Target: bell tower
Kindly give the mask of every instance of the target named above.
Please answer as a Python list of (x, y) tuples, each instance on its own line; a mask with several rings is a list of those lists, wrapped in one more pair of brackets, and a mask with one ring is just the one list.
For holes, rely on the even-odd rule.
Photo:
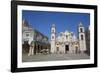
[(51, 53), (55, 53), (56, 51), (56, 31), (55, 24), (53, 24), (51, 28)]
[(85, 50), (86, 52), (86, 45), (85, 34), (85, 30), (81, 22), (80, 23), (78, 27), (79, 37), (79, 44), (80, 52), (83, 53), (84, 53)]

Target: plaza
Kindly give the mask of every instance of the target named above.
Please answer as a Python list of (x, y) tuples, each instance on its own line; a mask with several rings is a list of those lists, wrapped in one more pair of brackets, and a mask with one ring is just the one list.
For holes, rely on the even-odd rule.
[(56, 61), (67, 60), (65, 61), (70, 60), (76, 60), (89, 59), (90, 58), (87, 54), (83, 54), (79, 53), (81, 54), (41, 54), (29, 56), (27, 54), (23, 54), (22, 61), (23, 62), (33, 62), (46, 61)]

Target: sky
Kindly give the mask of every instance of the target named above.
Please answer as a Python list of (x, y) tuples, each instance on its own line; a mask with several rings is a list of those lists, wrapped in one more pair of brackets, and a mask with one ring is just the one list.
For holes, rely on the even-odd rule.
[(86, 13), (81, 13), (67, 12), (54, 12), (48, 11), (50, 12), (46, 11), (37, 11), (23, 10), (22, 13), (22, 20), (26, 20), (29, 24), (30, 25), (34, 28), (37, 29), (37, 30), (45, 35), (50, 39), (51, 32), (51, 28), (52, 24), (55, 24), (56, 28), (56, 32), (58, 36), (60, 32), (63, 32), (67, 30), (68, 31), (69, 31), (73, 32), (75, 36), (78, 36), (78, 26), (80, 22), (82, 23), (85, 28), (88, 28), (90, 24), (90, 14)]

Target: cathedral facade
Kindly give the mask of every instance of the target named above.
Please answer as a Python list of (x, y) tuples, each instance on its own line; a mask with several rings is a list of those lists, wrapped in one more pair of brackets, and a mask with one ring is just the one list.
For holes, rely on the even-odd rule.
[(82, 24), (81, 22), (78, 27), (78, 37), (75, 36), (73, 32), (68, 31), (62, 32), (61, 31), (59, 36), (57, 36), (56, 31), (57, 33), (56, 29), (56, 26), (53, 24), (51, 28), (51, 53), (84, 53), (86, 50), (86, 45), (85, 34), (85, 30)]

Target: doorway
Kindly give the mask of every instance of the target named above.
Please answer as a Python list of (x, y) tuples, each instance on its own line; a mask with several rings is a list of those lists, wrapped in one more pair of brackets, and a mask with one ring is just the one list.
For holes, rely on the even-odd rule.
[(66, 54), (69, 50), (69, 45), (65, 45), (65, 52)]

